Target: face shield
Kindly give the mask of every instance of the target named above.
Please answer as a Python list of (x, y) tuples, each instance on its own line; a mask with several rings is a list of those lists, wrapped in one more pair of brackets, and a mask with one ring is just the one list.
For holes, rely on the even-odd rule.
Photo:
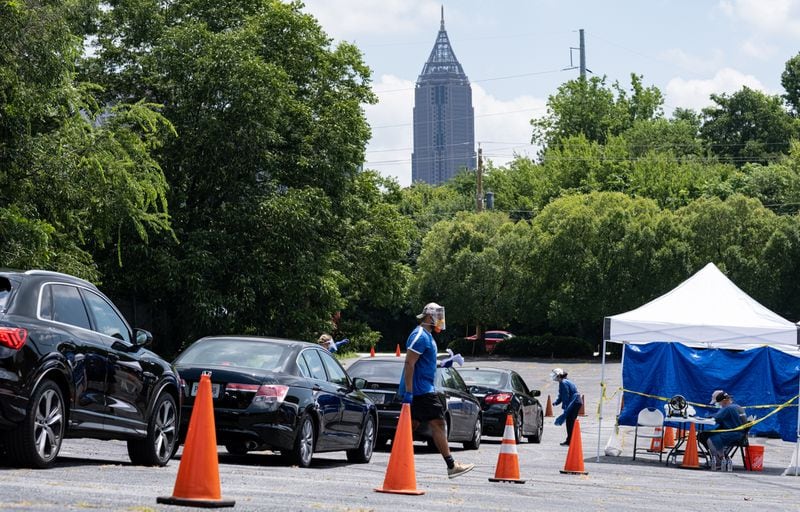
[(551, 371), (551, 378), (553, 381), (557, 381), (560, 376), (564, 374), (564, 371), (560, 368), (556, 368)]
[(446, 330), (445, 308), (435, 303), (429, 303), (423, 308), (423, 312), (417, 317), (421, 319), (430, 316), (430, 321), (427, 325), (431, 325), (433, 331), (437, 333)]

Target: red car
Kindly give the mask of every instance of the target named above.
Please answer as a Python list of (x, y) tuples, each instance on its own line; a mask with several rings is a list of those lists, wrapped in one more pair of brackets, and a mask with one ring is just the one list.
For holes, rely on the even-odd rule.
[[(487, 353), (492, 353), (496, 344), (515, 336), (510, 332), (502, 330), (489, 330), (484, 333), (483, 337), (485, 341), (485, 348)], [(470, 341), (474, 341), (478, 339), (478, 335), (474, 335), (464, 338)]]

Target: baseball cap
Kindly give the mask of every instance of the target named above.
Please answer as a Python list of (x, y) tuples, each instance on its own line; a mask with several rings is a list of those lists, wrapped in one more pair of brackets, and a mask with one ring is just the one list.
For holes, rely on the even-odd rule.
[(730, 397), (724, 390), (715, 390), (712, 394), (711, 396), (711, 400), (710, 404), (713, 405), (726, 399)]
[(421, 319), (428, 315), (434, 315), (438, 311), (444, 308), (438, 304), (434, 302), (432, 302), (425, 305), (421, 313), (416, 316), (417, 319)]

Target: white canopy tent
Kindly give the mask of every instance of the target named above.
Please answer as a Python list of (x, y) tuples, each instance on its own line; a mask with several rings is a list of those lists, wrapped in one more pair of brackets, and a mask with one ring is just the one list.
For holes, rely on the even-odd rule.
[[(637, 344), (657, 342), (678, 342), (688, 346), (743, 349), (767, 345), (781, 350), (798, 352), (798, 326), (769, 310), (750, 297), (725, 276), (712, 262), (703, 268), (671, 291), (631, 311), (605, 318), (602, 354), (601, 387), (605, 387), (605, 363), (606, 343)], [(599, 462), (603, 404), (600, 400), (597, 457)], [(800, 429), (800, 407), (798, 407), (798, 425)], [(798, 450), (800, 450), (800, 430), (798, 435)]]

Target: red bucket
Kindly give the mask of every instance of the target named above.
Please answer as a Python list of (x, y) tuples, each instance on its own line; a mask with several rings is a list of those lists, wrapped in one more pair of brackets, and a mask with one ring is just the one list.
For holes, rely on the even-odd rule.
[(749, 445), (747, 448), (746, 469), (753, 471), (763, 471), (763, 466), (764, 446), (756, 445)]

